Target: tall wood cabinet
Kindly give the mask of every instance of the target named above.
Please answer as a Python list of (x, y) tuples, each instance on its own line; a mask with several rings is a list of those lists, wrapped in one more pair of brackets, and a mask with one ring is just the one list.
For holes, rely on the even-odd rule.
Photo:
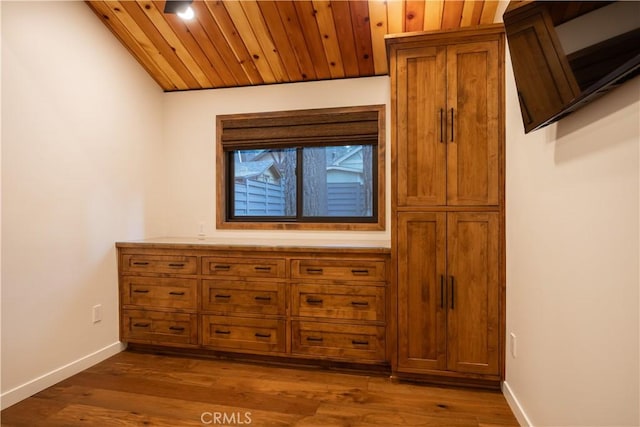
[(434, 33), (417, 33), (387, 37), (390, 66), (392, 102), (392, 227), (394, 278), (397, 301), (397, 351), (393, 365), (394, 373), (400, 377), (425, 378), (453, 382), (496, 383), (503, 378), (504, 324), (504, 35), (501, 24), (472, 29)]
[(429, 206), (498, 205), (498, 158), (499, 140), (498, 131), (499, 101), (498, 44), (489, 40), (444, 46), (415, 46), (397, 50), (395, 71), (396, 99), (404, 101), (396, 103), (397, 135), (404, 149), (397, 151), (397, 206)]

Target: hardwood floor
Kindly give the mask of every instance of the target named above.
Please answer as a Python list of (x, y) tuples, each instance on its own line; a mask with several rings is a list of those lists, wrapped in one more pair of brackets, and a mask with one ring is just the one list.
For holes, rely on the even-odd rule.
[(1, 412), (2, 426), (160, 426), (164, 427), (218, 425), (325, 427), (370, 426), (517, 426), (517, 422), (500, 392), (492, 391), (453, 389), (392, 382), (387, 378), (314, 369), (285, 368), (238, 362), (158, 355), (125, 351), (29, 398)]

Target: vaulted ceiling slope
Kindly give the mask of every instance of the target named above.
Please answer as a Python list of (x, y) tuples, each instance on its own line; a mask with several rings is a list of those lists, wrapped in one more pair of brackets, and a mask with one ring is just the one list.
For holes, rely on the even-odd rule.
[(126, 47), (165, 91), (204, 89), (383, 75), (388, 73), (384, 35), (429, 30), (444, 30), (493, 23), (500, 2), (485, 0), (426, 0), (412, 1), (396, 0), (314, 1), (290, 0), (193, 1), (195, 19), (185, 21), (173, 14), (163, 14), (165, 1), (98, 1), (88, 0), (88, 4), (111, 31)]

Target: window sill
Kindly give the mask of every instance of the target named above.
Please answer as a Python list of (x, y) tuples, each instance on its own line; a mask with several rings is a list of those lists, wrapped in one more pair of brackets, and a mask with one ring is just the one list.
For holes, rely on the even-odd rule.
[(384, 216), (380, 215), (377, 223), (323, 223), (279, 222), (243, 222), (217, 221), (216, 228), (220, 230), (304, 230), (327, 231), (385, 231), (385, 225)]

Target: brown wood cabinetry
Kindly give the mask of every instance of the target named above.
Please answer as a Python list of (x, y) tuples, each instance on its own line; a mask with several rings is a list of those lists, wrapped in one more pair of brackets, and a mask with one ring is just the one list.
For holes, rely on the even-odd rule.
[(499, 375), (499, 271), (499, 214), (495, 212), (474, 213), (466, 212), (399, 213), (398, 225), (398, 322), (401, 326), (398, 335), (398, 367), (409, 371), (444, 370), (482, 374)]
[(392, 371), (398, 376), (439, 381), (481, 384), (496, 382), (503, 378), (504, 282), (504, 31), (501, 26), (435, 33), (414, 33), (410, 35), (387, 37), (392, 91), (392, 199), (392, 253), (397, 303), (397, 349)]
[(386, 358), (385, 344), (386, 282), (387, 268), (385, 262), (380, 260), (352, 259), (297, 259), (292, 261), (292, 276), (295, 280), (292, 286), (292, 353), (300, 355), (321, 355), (347, 361), (354, 358), (364, 362), (384, 362)]
[(285, 353), (286, 347), (285, 321), (271, 318), (250, 318), (223, 316), (202, 315), (202, 343), (204, 347), (240, 352), (245, 351), (271, 353)]
[(127, 337), (129, 341), (141, 343), (168, 346), (191, 347), (198, 345), (198, 338), (197, 317), (195, 314), (171, 312), (164, 312), (146, 309), (142, 310), (123, 309), (121, 313), (121, 336)]
[(492, 40), (441, 45), (441, 40), (427, 38), (420, 42), (410, 42), (405, 45), (397, 39), (390, 39), (394, 66), (396, 124), (393, 131), (403, 150), (395, 153), (397, 177), (397, 205), (410, 207), (484, 205), (497, 206), (499, 202), (499, 170), (500, 70), (499, 63), (500, 43), (495, 35)]
[(389, 248), (299, 248), (162, 243), (118, 243), (121, 316), (121, 340), (126, 342), (230, 353), (241, 353), (304, 359), (320, 359), (360, 364), (389, 365), (390, 354), (387, 350), (387, 308), (390, 303), (388, 295)]

